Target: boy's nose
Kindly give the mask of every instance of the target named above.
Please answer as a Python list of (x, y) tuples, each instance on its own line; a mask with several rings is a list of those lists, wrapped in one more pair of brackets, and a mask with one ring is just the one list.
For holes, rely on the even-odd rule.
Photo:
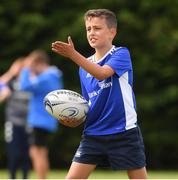
[(90, 34), (90, 35), (95, 34), (95, 33), (94, 29), (91, 29)]

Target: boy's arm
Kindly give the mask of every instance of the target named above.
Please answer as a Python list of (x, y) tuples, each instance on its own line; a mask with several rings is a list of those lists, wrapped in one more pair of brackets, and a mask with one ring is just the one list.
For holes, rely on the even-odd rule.
[(40, 93), (44, 91), (44, 89), (48, 89), (49, 85), (48, 84), (49, 81), (53, 81), (50, 78), (52, 77), (45, 73), (42, 73), (38, 75), (33, 75), (33, 74), (30, 68), (25, 68), (23, 69), (22, 70), (20, 76), (20, 88), (21, 90), (30, 92), (35, 93), (33, 92), (38, 93)]
[(22, 69), (20, 76), (20, 89), (24, 91), (34, 92), (38, 90), (39, 89), (39, 85), (38, 78), (36, 77), (32, 77), (32, 72), (30, 68), (26, 68)]
[(11, 66), (4, 74), (0, 76), (0, 81), (6, 84), (12, 79), (17, 76), (20, 71), (20, 70), (22, 66), (22, 62), (20, 58), (16, 60), (15, 61)]
[(21, 68), (22, 64), (22, 62), (20, 58), (16, 60), (15, 60), (13, 64), (11, 66), (4, 74), (0, 76), (0, 102), (2, 102), (6, 100), (11, 94), (11, 91), (8, 85), (7, 85), (9, 82), (10, 81), (15, 77), (17, 76)]
[(80, 66), (95, 77), (96, 78), (100, 80), (106, 79), (107, 78), (113, 75), (114, 73), (113, 69), (107, 65), (101, 66), (90, 61), (78, 52), (75, 49), (72, 41), (70, 37), (68, 37), (68, 43), (60, 42), (62, 41), (57, 41), (53, 43), (52, 44), (52, 50), (57, 53), (65, 57), (69, 58), (78, 65)]

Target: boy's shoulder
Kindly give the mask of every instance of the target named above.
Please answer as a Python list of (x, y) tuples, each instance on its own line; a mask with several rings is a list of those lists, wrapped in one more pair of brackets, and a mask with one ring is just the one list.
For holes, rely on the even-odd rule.
[[(121, 46), (117, 46), (113, 45), (112, 49), (107, 52), (106, 54), (112, 54), (116, 52), (120, 52), (118, 53), (123, 52), (129, 52), (129, 49), (127, 47)], [(88, 60), (93, 61), (94, 55), (93, 53), (91, 56), (87, 57)]]
[[(117, 46), (113, 45), (112, 49), (109, 50), (102, 59), (102, 60), (106, 58), (107, 57), (120, 56), (129, 57), (130, 55), (129, 49), (127, 47), (121, 46)], [(94, 54), (88, 57), (87, 56), (87, 60), (94, 62), (95, 62)]]
[(130, 52), (128, 48), (126, 47), (117, 47), (115, 46), (111, 52), (111, 55), (115, 55), (118, 56), (116, 55), (120, 56), (118, 55), (126, 56), (130, 56)]
[(114, 46), (112, 50), (114, 52), (118, 52), (125, 51), (129, 52), (129, 49), (126, 47), (122, 46), (116, 47), (118, 46)]

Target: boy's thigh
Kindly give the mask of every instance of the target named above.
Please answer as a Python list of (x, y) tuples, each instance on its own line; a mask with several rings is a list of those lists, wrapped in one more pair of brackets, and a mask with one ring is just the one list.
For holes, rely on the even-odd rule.
[(147, 179), (148, 177), (147, 176), (147, 172), (145, 167), (138, 169), (132, 169), (127, 171), (127, 172), (129, 179)]
[(138, 127), (131, 129), (126, 131), (126, 132), (113, 135), (112, 135), (108, 138), (107, 151), (108, 156), (109, 160), (109, 163), (112, 169), (116, 169), (114, 170), (121, 169), (125, 170), (132, 169), (138, 169), (144, 167), (146, 164), (143, 139), (140, 131), (139, 127)]
[(66, 177), (66, 179), (87, 179), (92, 171), (95, 169), (96, 165), (86, 164), (81, 163), (73, 162)]

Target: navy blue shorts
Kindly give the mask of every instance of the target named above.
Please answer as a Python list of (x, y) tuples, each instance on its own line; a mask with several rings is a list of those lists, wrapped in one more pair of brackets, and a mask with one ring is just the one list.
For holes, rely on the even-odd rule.
[(74, 162), (77, 162), (87, 164), (92, 164), (103, 167), (109, 167), (114, 170), (116, 170), (123, 169), (121, 170), (138, 169), (144, 167), (146, 164), (143, 140), (139, 127), (134, 128), (121, 133), (109, 135), (97, 136), (89, 136), (83, 135), (78, 149), (73, 159)]

